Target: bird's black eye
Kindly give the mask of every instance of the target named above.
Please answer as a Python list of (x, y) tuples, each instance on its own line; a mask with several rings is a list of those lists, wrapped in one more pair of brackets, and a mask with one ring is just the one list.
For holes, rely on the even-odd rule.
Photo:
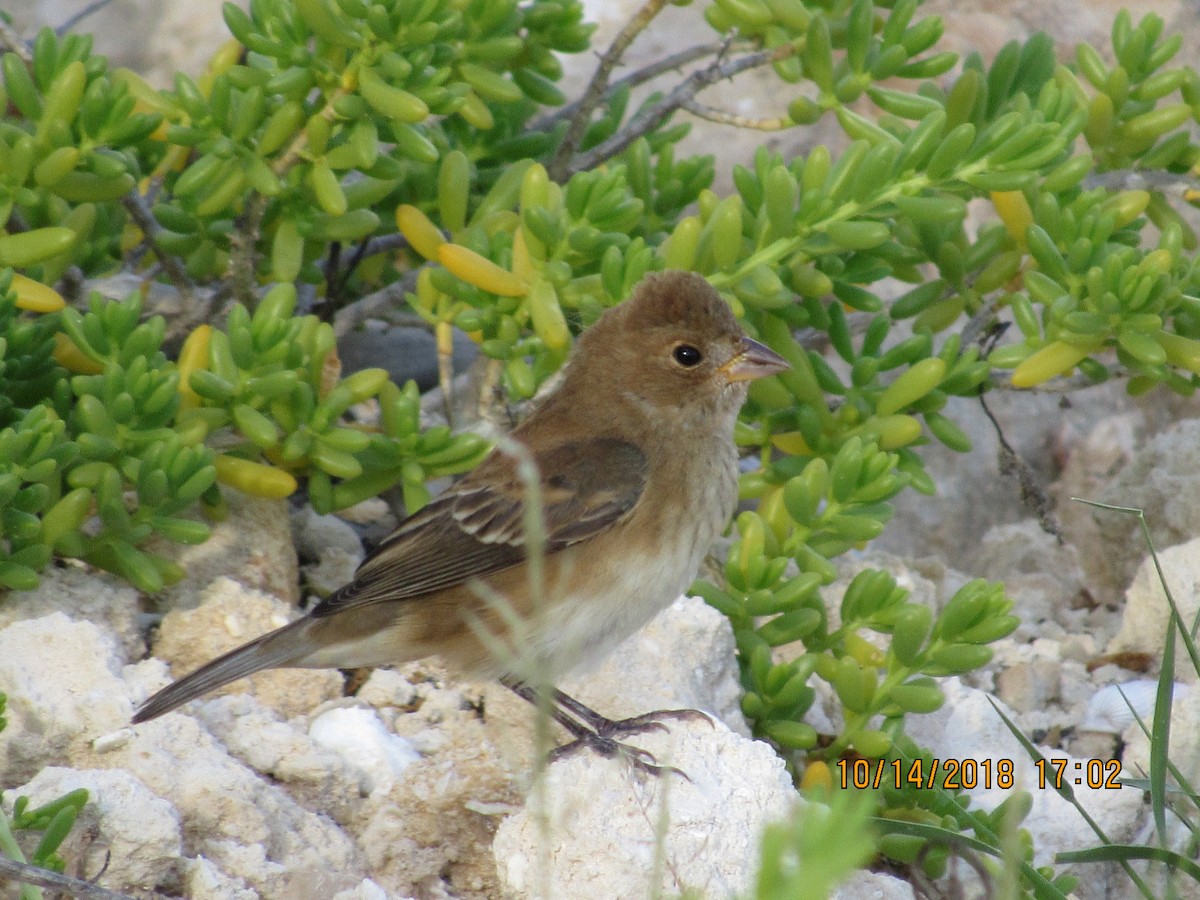
[(690, 368), (700, 363), (703, 357), (701, 352), (692, 345), (682, 344), (674, 348), (673, 357), (676, 362), (682, 366)]

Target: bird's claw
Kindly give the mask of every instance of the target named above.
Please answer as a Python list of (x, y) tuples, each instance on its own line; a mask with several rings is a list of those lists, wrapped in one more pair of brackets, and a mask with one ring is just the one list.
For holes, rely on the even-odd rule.
[[(637, 771), (656, 777), (660, 777), (665, 774), (676, 774), (691, 782), (686, 773), (676, 767), (658, 764), (655, 756), (647, 750), (619, 742), (607, 735), (596, 733), (588, 733), (555, 749), (549, 754), (548, 761), (552, 763), (570, 756), (582, 750), (589, 750), (607, 758), (619, 757)], [(666, 728), (660, 723), (650, 723), (642, 727), (643, 731), (651, 727)], [(614, 726), (623, 722), (613, 722)]]
[(574, 740), (552, 751), (548, 761), (553, 762), (571, 755), (582, 749), (588, 749), (606, 758), (621, 757), (635, 770), (657, 777), (667, 773), (676, 774), (691, 782), (686, 773), (676, 767), (658, 764), (654, 755), (644, 749), (619, 742), (616, 738), (636, 735), (654, 731), (668, 731), (667, 727), (663, 720), (688, 720), (701, 719), (711, 726), (713, 721), (706, 713), (693, 709), (669, 709), (653, 711), (621, 720), (610, 720), (597, 715), (587, 723), (595, 730), (579, 733)]
[(636, 735), (652, 731), (668, 731), (667, 727), (662, 720), (669, 719), (684, 721), (699, 719), (712, 726), (712, 720), (706, 713), (695, 709), (668, 709), (653, 711), (621, 720), (604, 720), (593, 724), (598, 735), (608, 738)]
[[(608, 719), (560, 690), (553, 690), (549, 697), (550, 714), (574, 739), (554, 750), (548, 755), (548, 762), (553, 763), (583, 749), (589, 749), (606, 758), (619, 756), (637, 771), (656, 776), (669, 772), (678, 774), (690, 782), (687, 774), (673, 766), (661, 766), (648, 751), (619, 742), (617, 738), (640, 734), (658, 730), (666, 731), (667, 727), (663, 720), (684, 720), (700, 718), (712, 726), (712, 718), (705, 713), (694, 709), (677, 709), (657, 710), (621, 720)], [(502, 682), (524, 699), (537, 706), (540, 699), (534, 689), (514, 678), (508, 678)]]

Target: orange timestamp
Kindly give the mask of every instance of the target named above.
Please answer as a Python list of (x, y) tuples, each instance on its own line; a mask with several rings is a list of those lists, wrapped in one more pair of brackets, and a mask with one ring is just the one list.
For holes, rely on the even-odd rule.
[[(836, 763), (842, 789), (875, 789), (890, 786), (898, 790), (906, 788), (993, 789), (1009, 790), (1015, 787), (1015, 763), (1009, 758), (991, 759), (874, 759), (859, 757), (839, 759)], [(1097, 789), (1121, 789), (1122, 761), (1099, 759), (1075, 760), (1053, 758), (1034, 761), (1039, 789), (1052, 788), (1058, 791), (1067, 783)]]
[(1092, 758), (1084, 760), (1076, 760), (1064, 758), (1042, 758), (1035, 761), (1040, 788), (1050, 787), (1058, 791), (1065, 785), (1086, 786), (1091, 789), (1119, 789), (1123, 786), (1120, 777), (1122, 770), (1122, 761), (1115, 759), (1104, 759)]
[(968, 758), (932, 759), (868, 759), (860, 757), (851, 759), (840, 758), (836, 763), (842, 788), (873, 789), (891, 786), (898, 790), (907, 788), (984, 789), (1012, 789), (1015, 785), (1015, 765), (1011, 759), (1003, 758), (997, 760)]

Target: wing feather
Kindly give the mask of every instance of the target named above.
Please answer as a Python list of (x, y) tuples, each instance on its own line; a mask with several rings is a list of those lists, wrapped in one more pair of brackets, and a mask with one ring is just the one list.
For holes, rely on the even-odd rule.
[[(355, 579), (313, 609), (310, 615), (322, 617), (378, 602), (410, 599), (465, 583), (519, 564), (525, 559), (524, 490), (510, 458), (495, 451), (476, 470), (398, 527), (358, 568)], [(560, 443), (535, 455), (543, 496), (547, 554), (555, 552), (606, 531), (631, 511), (643, 493), (647, 476), (647, 459), (632, 443), (613, 438)]]

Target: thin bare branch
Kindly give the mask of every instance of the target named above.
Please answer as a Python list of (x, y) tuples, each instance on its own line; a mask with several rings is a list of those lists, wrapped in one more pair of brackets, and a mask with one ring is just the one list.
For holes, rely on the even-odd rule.
[(688, 63), (710, 56), (715, 56), (729, 50), (731, 46), (737, 49), (749, 49), (752, 45), (748, 42), (730, 44), (727, 40), (693, 46), (647, 65), (612, 83), (608, 93), (628, 87), (634, 88), (667, 72), (680, 69)]
[(1200, 180), (1183, 174), (1164, 171), (1124, 169), (1117, 169), (1104, 172), (1090, 174), (1082, 181), (1085, 189), (1101, 187), (1114, 191), (1127, 190), (1153, 190), (1166, 194), (1183, 195), (1187, 192), (1200, 189)]
[(565, 180), (569, 164), (582, 141), (593, 112), (604, 96), (612, 71), (619, 63), (624, 53), (636, 38), (662, 10), (669, 0), (649, 0), (627, 22), (601, 57), (598, 65), (581, 98), (564, 137), (548, 168), (551, 179), (560, 182)]
[(108, 5), (113, 1), (111, 0), (94, 0), (81, 10), (66, 20), (54, 29), (56, 36), (61, 37), (73, 30), (75, 26), (84, 19)]
[[(696, 45), (651, 63), (610, 84), (604, 95), (604, 101), (608, 102), (619, 91), (627, 87), (632, 88), (652, 80), (667, 72), (680, 69), (687, 64), (706, 57), (715, 56), (726, 48), (726, 42), (712, 42), (714, 43)], [(529, 123), (528, 130), (532, 132), (543, 132), (552, 130), (559, 122), (567, 120), (574, 116), (580, 105), (580, 99), (547, 112)]]
[(17, 32), (4, 18), (0, 16), (0, 49), (14, 52), (28, 65), (32, 63), (32, 53), (30, 48)]
[[(991, 295), (985, 301), (967, 322), (961, 334), (961, 345), (965, 348), (977, 342), (988, 330), (996, 319), (997, 311), (1000, 298), (998, 295)], [(951, 292), (949, 287), (944, 296), (949, 296)]]
[(337, 312), (334, 318), (335, 330), (339, 337), (345, 334), (367, 319), (378, 317), (403, 304), (406, 294), (415, 290), (417, 277), (422, 266), (408, 272), (399, 280), (350, 304)]
[[(0, 876), (18, 882), (54, 890), (63, 895), (88, 900), (134, 900), (128, 896), (106, 889), (88, 881), (64, 875), (36, 866), (15, 861), (0, 855)], [(155, 892), (144, 895), (154, 900), (165, 900), (164, 895)]]
[(338, 308), (339, 290), (339, 284), (345, 284), (339, 273), (341, 263), (342, 247), (341, 242), (335, 241), (328, 245), (328, 251), (322, 266), (325, 282), (325, 288), (324, 301), (316, 308), (317, 315), (324, 321), (331, 321), (336, 314)]
[(336, 307), (331, 314), (336, 316), (337, 311), (349, 304), (340, 301), (355, 270), (368, 257), (382, 253), (392, 252), (409, 246), (407, 239), (400, 233), (394, 233), (367, 240), (353, 248), (346, 263), (339, 267), (337, 256), (339, 244), (332, 245), (326, 267), (326, 274), (329, 281), (326, 297), (327, 302), (332, 298)]
[(1064, 542), (1060, 526), (1053, 512), (1053, 504), (1047, 492), (1030, 466), (1008, 442), (1003, 428), (987, 404), (986, 395), (980, 393), (978, 401), (982, 410), (994, 429), (999, 443), (999, 467), (1002, 475), (1011, 474), (1017, 478), (1023, 503), (1028, 510), (1036, 516), (1043, 531), (1054, 536), (1060, 545)]
[(257, 247), (261, 232), (262, 221), (266, 211), (268, 199), (255, 191), (237, 221), (237, 227), (230, 236), (230, 257), (229, 266), (234, 298), (251, 310), (257, 305)]
[(696, 70), (661, 100), (640, 112), (610, 138), (591, 150), (576, 157), (569, 166), (567, 174), (593, 169), (605, 161), (621, 153), (639, 138), (652, 131), (704, 89), (719, 81), (790, 56), (795, 52), (791, 45), (784, 45), (775, 49), (759, 51), (731, 59), (718, 61), (702, 69)]
[(172, 254), (166, 252), (157, 243), (156, 236), (162, 229), (136, 188), (124, 196), (121, 201), (136, 225), (142, 231), (145, 241), (162, 265), (168, 277), (188, 303), (194, 301), (194, 286), (177, 258)]
[(682, 108), (698, 117), (717, 124), (730, 125), (741, 128), (764, 131), (780, 131), (791, 127), (795, 124), (788, 118), (784, 117), (758, 118), (751, 118), (724, 111), (692, 99), (683, 104)]
[(388, 253), (407, 248), (409, 243), (402, 233), (387, 234), (371, 238), (360, 247), (359, 253), (363, 259), (382, 253)]

